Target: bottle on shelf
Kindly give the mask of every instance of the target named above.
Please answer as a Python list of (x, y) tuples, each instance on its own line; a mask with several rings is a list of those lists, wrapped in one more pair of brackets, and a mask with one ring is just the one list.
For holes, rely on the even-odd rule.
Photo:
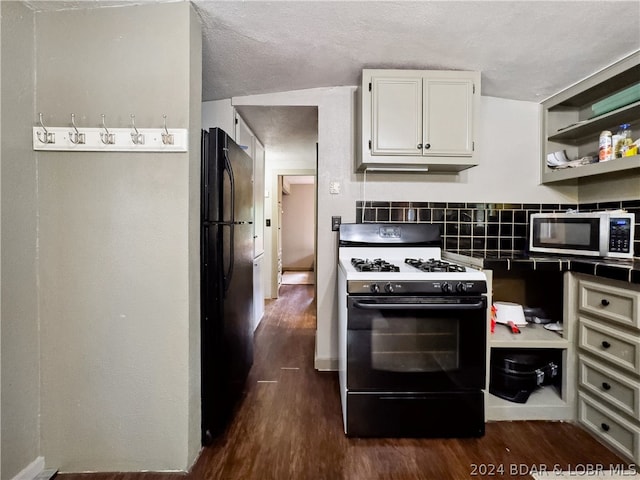
[(605, 130), (600, 134), (599, 141), (599, 161), (601, 162), (610, 160), (615, 157), (613, 157), (612, 139), (612, 135), (611, 131)]
[(633, 142), (631, 136), (630, 124), (626, 123), (621, 125), (620, 125), (619, 129), (616, 134), (612, 138), (614, 157), (617, 158), (623, 157), (626, 151), (631, 146)]

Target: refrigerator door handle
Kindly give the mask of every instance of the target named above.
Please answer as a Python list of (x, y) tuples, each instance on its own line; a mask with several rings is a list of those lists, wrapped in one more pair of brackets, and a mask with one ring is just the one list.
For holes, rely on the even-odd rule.
[(202, 169), (202, 192), (201, 196), (202, 214), (202, 218), (208, 220), (210, 219), (209, 212), (209, 200), (208, 202), (209, 194), (209, 152), (209, 132), (203, 129), (201, 143)]
[(235, 207), (234, 203), (235, 197), (235, 185), (233, 171), (230, 160), (228, 154), (228, 148), (224, 148), (224, 170), (228, 173), (230, 184), (230, 205), (231, 217), (228, 221), (232, 223), (235, 222)]
[(234, 232), (235, 228), (234, 224), (225, 224), (224, 227), (229, 227), (230, 229), (229, 241), (227, 247), (229, 250), (229, 264), (223, 278), (223, 285), (224, 287), (223, 294), (225, 297), (231, 283), (234, 267)]

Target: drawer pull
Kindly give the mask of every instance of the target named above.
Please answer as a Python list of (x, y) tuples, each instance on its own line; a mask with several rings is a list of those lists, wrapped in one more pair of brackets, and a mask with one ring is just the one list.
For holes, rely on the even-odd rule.
[(602, 388), (607, 391), (611, 389), (611, 385), (606, 382), (603, 382), (602, 384)]
[(609, 425), (605, 423), (602, 423), (601, 426), (602, 430), (605, 430), (603, 431), (608, 432), (610, 429)]
[(611, 344), (607, 341), (602, 341), (601, 344), (603, 348), (607, 349), (611, 347)]
[(601, 305), (605, 307), (609, 306), (610, 304), (609, 300), (605, 299), (602, 299), (601, 301)]

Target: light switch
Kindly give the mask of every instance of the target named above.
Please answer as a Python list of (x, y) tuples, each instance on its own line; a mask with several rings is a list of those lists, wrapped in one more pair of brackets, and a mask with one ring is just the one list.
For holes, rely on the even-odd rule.
[(338, 181), (331, 181), (329, 187), (329, 193), (332, 194), (340, 194), (341, 186), (340, 182)]

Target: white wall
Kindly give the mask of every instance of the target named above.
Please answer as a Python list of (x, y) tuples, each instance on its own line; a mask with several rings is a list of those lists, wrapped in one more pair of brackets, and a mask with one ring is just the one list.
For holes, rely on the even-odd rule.
[[(367, 175), (366, 199), (385, 200), (480, 202), (534, 202), (567, 203), (576, 201), (577, 187), (548, 187), (538, 185), (540, 153), (539, 124), (540, 109), (539, 104), (483, 97), (478, 144), (480, 152), (480, 165), (458, 175), (400, 174)], [(336, 274), (337, 255), (336, 234), (331, 231), (331, 215), (341, 215), (343, 222), (355, 222), (355, 202), (364, 198), (363, 174), (354, 174), (355, 116), (355, 87), (335, 87), (232, 98), (233, 105), (318, 105), (319, 150), (317, 180), (318, 195), (317, 288), (317, 302), (316, 369), (335, 368), (337, 356), (337, 319)], [(329, 183), (338, 180), (342, 187), (340, 195), (329, 194)]]
[[(540, 156), (539, 117), (541, 113), (539, 104), (489, 97), (481, 97), (481, 108), (476, 146), (479, 151), (479, 165), (455, 175), (451, 174), (414, 174), (392, 175), (371, 173), (366, 176), (366, 200), (477, 202), (570, 203), (577, 201), (577, 188), (572, 186), (552, 187), (539, 185)], [(360, 196), (364, 194), (364, 184), (360, 182)], [(363, 179), (364, 174), (358, 174), (358, 180)]]
[(283, 195), (282, 234), (282, 261), (284, 270), (313, 270), (314, 264), (315, 242), (315, 184), (297, 184), (290, 184), (290, 195)]
[(231, 138), (235, 139), (235, 122), (234, 109), (231, 103), (231, 99), (225, 99), (221, 100), (202, 102), (202, 128), (205, 129), (216, 127), (222, 128)]
[(176, 463), (174, 468), (186, 470), (196, 461), (201, 449), (201, 338), (200, 288), (201, 190), (201, 152), (202, 56), (202, 28), (199, 17), (193, 8), (189, 8), (188, 74), (190, 87), (188, 91), (189, 119), (189, 136), (188, 175), (189, 188), (188, 211), (188, 290), (189, 294), (188, 327), (188, 353), (187, 404), (187, 423), (186, 428), (187, 442), (184, 463)]
[(619, 172), (610, 174), (603, 178), (595, 177), (592, 178), (588, 177), (580, 180), (579, 189), (579, 199), (581, 203), (602, 202), (640, 199), (640, 172), (634, 171)]
[[(37, 159), (39, 234), (39, 298), (42, 363), (41, 450), (48, 464), (67, 471), (187, 470), (199, 451), (200, 396), (199, 365), (199, 211), (201, 51), (199, 24), (189, 2), (98, 9), (43, 12), (36, 14), (36, 105), (48, 124), (66, 125), (73, 111), (80, 126), (98, 126), (103, 112), (108, 126), (126, 127), (133, 112), (138, 126), (162, 126), (162, 115), (166, 113), (169, 126), (190, 129), (189, 153), (38, 152)], [(28, 131), (34, 119), (21, 127)]]
[(2, 231), (0, 297), (1, 307), (1, 423), (1, 479), (10, 479), (39, 457), (40, 433), (39, 417), (40, 407), (40, 357), (36, 252), (37, 240), (37, 180), (36, 165), (31, 145), (31, 126), (34, 120), (34, 14), (22, 2), (0, 2), (1, 30), (1, 107), (2, 139), (0, 152), (2, 176), (1, 193), (1, 227)]
[[(0, 400), (2, 397), (2, 351), (1, 347), (2, 329), (2, 294), (1, 281), (0, 282)], [(1, 111), (2, 97), (1, 93), (2, 89), (2, 56), (1, 47), (2, 43), (1, 39), (2, 33), (2, 6), (0, 3), (0, 109)], [(2, 157), (1, 146), (0, 148), (0, 215), (2, 211), (2, 190), (1, 186), (2, 180)], [(1, 432), (0, 435), (0, 479), (2, 475), (2, 443)], [(0, 111), (0, 145), (2, 145), (2, 116)], [(2, 249), (1, 220), (0, 222), (0, 253)], [(1, 426), (2, 415), (1, 400), (0, 403), (0, 424)], [(1, 254), (0, 257), (0, 279), (1, 279), (2, 269)]]

